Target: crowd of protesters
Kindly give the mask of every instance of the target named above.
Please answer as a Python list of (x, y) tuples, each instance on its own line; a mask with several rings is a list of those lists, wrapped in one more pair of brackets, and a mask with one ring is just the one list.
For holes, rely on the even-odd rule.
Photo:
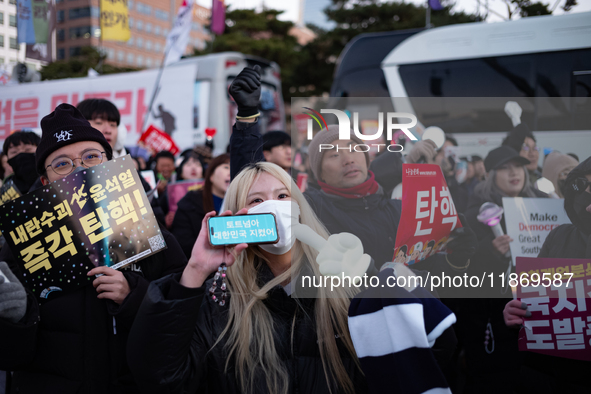
[[(544, 158), (541, 169), (536, 139), (523, 123), (510, 132), (500, 147), (491, 150), (484, 159), (475, 155), (456, 158), (448, 152), (459, 145), (450, 135), (439, 149), (431, 140), (418, 141), (405, 154), (386, 152), (371, 160), (369, 153), (346, 149), (349, 145), (363, 143), (356, 136), (340, 141), (338, 126), (328, 126), (315, 135), (307, 149), (307, 166), (294, 166), (290, 135), (282, 131), (259, 133), (260, 76), (258, 66), (242, 70), (228, 90), (239, 108), (227, 153), (215, 156), (208, 146), (192, 148), (176, 156), (166, 150), (147, 158), (123, 147), (125, 135), (116, 106), (104, 99), (86, 99), (75, 107), (63, 103), (41, 121), (42, 135), (20, 130), (5, 139), (0, 167), (5, 183), (12, 181), (22, 195), (74, 172), (131, 153), (168, 248), (120, 271), (103, 266), (91, 269), (92, 285), (71, 291), (41, 305), (21, 284), (24, 276), (18, 260), (6, 245), (0, 252), (0, 369), (6, 370), (8, 393), (367, 393), (388, 392), (527, 393), (589, 393), (591, 380), (585, 377), (591, 363), (518, 351), (518, 329), (529, 312), (523, 302), (511, 298), (511, 289), (490, 288), (491, 296), (454, 299), (443, 289), (431, 293), (423, 287), (382, 291), (373, 297), (358, 299), (365, 289), (343, 285), (315, 288), (311, 297), (296, 297), (306, 292), (296, 280), (303, 275), (365, 275), (382, 278), (384, 274), (403, 275), (391, 262), (402, 212), (402, 201), (393, 197), (402, 179), (402, 164), (423, 162), (440, 165), (464, 227), (453, 230), (446, 249), (412, 265), (414, 274), (461, 276), (510, 270), (509, 235), (495, 236), (488, 226), (476, 220), (481, 206), (488, 201), (502, 206), (502, 197), (550, 197), (535, 186), (542, 176), (551, 181), (572, 223), (551, 231), (539, 257), (591, 258), (591, 157), (580, 164), (576, 156), (554, 151)], [(208, 242), (207, 221), (210, 217), (253, 213), (274, 212), (280, 239), (276, 244), (214, 247)], [(168, 185), (194, 181), (196, 185), (170, 209)], [(324, 240), (318, 250), (296, 237), (294, 228), (301, 225)], [(293, 183), (301, 170), (308, 170), (310, 186), (302, 193)], [(72, 130), (69, 140), (53, 138), (64, 126)], [(156, 183), (150, 186), (145, 171), (153, 171)], [(321, 143), (343, 149), (320, 150)]]

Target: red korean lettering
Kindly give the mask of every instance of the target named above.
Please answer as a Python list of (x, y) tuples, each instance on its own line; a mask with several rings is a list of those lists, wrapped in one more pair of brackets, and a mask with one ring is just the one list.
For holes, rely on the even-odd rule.
[(8, 136), (11, 130), (12, 114), (12, 100), (5, 100), (0, 102), (0, 116), (4, 122), (3, 124), (0, 124), (0, 136)]
[(22, 128), (34, 128), (38, 126), (39, 113), (38, 110), (39, 106), (39, 102), (38, 98), (32, 97), (34, 98), (20, 99), (15, 101), (14, 115), (13, 117), (14, 123), (14, 127), (19, 129)]

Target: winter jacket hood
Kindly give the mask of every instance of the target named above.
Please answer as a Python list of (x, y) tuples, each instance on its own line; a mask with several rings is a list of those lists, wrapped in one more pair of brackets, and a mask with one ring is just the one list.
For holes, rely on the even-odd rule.
[(577, 178), (586, 177), (584, 176), (591, 173), (591, 157), (589, 157), (572, 170), (567, 177), (564, 193), (565, 200), (564, 203), (564, 207), (571, 222), (573, 224), (580, 230), (586, 234), (589, 235), (584, 226), (581, 217), (575, 212), (574, 205), (574, 199), (577, 193), (577, 192), (572, 186)]

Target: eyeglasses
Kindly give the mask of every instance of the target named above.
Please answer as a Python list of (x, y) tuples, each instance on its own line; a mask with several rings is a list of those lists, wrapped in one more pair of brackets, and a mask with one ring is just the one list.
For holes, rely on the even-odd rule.
[(591, 183), (587, 178), (580, 177), (582, 178), (576, 178), (572, 184), (571, 185), (571, 186), (576, 193), (580, 193), (585, 191), (589, 186)]
[(532, 147), (529, 146), (524, 143), (522, 146), (522, 149), (527, 152), (531, 150), (538, 152), (540, 151), (540, 148), (536, 146)]
[(53, 171), (57, 174), (62, 175), (68, 175), (74, 170), (75, 166), (74, 161), (80, 159), (81, 165), (87, 168), (97, 165), (102, 163), (105, 152), (102, 152), (97, 149), (90, 149), (83, 152), (81, 157), (72, 159), (68, 157), (59, 157), (53, 160), (51, 164), (45, 168), (51, 167)]

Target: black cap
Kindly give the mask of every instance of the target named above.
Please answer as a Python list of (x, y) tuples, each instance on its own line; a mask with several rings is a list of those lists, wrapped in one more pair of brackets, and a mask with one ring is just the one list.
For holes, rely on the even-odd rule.
[(112, 148), (101, 132), (92, 127), (77, 108), (69, 104), (59, 104), (53, 112), (46, 116), (41, 121), (42, 137), (36, 151), (36, 169), (41, 176), (45, 171), (45, 161), (48, 156), (56, 150), (63, 147), (77, 142), (86, 141), (95, 141), (100, 143), (103, 147), (106, 153), (108, 160), (112, 159)]
[(529, 160), (519, 155), (517, 151), (512, 148), (508, 146), (502, 146), (489, 152), (487, 156), (484, 161), (486, 171), (488, 172), (493, 169), (496, 169), (506, 163), (512, 161), (519, 163), (521, 165), (525, 165), (530, 164)]
[(291, 139), (290, 135), (283, 131), (269, 131), (263, 135), (263, 150), (270, 150), (275, 147), (286, 144), (291, 144)]

